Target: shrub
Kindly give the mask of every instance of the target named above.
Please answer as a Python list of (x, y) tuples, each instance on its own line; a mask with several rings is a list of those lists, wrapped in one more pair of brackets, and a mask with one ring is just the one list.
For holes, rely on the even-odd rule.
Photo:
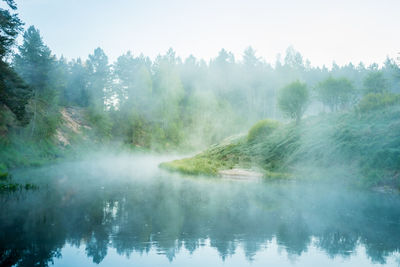
[(263, 137), (267, 136), (275, 130), (279, 126), (279, 122), (274, 120), (269, 119), (265, 119), (258, 122), (249, 130), (247, 138), (248, 142), (251, 142), (259, 138), (259, 137)]
[(362, 98), (358, 105), (357, 109), (362, 113), (368, 112), (369, 111), (383, 108), (397, 104), (400, 104), (400, 96), (399, 94), (387, 93), (369, 93)]

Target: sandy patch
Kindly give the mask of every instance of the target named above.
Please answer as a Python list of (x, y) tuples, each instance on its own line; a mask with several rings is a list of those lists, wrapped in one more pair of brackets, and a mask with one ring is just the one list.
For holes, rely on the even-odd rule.
[(247, 180), (250, 179), (258, 179), (264, 176), (263, 175), (262, 173), (250, 170), (243, 169), (237, 168), (233, 168), (235, 169), (223, 170), (219, 171), (219, 174), (224, 178), (239, 179), (243, 179)]

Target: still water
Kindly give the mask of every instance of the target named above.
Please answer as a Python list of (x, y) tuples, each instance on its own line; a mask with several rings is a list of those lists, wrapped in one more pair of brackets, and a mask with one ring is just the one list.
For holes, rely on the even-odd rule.
[(249, 181), (187, 177), (169, 173), (157, 168), (158, 163), (167, 159), (144, 156), (93, 158), (86, 161), (63, 163), (45, 167), (15, 171), (13, 175), (16, 181), (35, 181), (40, 190), (0, 194), (0, 265), (10, 266), (224, 266), (400, 266), (400, 199), (398, 195), (347, 189), (343, 186), (324, 185), (312, 183)]

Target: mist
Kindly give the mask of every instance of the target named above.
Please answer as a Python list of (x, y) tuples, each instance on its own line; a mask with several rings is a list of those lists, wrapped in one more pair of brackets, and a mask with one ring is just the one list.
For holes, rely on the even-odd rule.
[(400, 64), (395, 29), (398, 3), (348, 2), (321, 3), (310, 0), (301, 3), (260, 1), (256, 0), (249, 4), (238, 1), (186, 3), (178, 0), (152, 5), (135, 1), (128, 3), (99, 1), (67, 2), (0, 0), (0, 203), (0, 265), (5, 266), (168, 266), (398, 266), (400, 262), (400, 194)]
[[(304, 264), (302, 258), (315, 249), (321, 251), (331, 258), (326, 263), (333, 266), (347, 259), (352, 259), (353, 264), (363, 262), (361, 254), (368, 258), (367, 265), (395, 263), (399, 247), (396, 223), (400, 215), (395, 209), (399, 204), (399, 198), (380, 193), (368, 192), (320, 184), (292, 182), (276, 182), (272, 183), (203, 178), (185, 177), (178, 174), (173, 175), (157, 168), (158, 162), (165, 161), (165, 157), (121, 155), (115, 157), (58, 164), (33, 170), (22, 170), (14, 172), (15, 180), (36, 179), (42, 188), (39, 192), (31, 192), (0, 196), (3, 207), (1, 214), (2, 242), (18, 239), (18, 245), (8, 250), (22, 265), (37, 262), (45, 264), (53, 260), (59, 264), (71, 264), (73, 257), (57, 257), (57, 253), (68, 253), (69, 249), (84, 254), (89, 259), (86, 264), (94, 263), (107, 265), (108, 254), (141, 262), (145, 265), (152, 264), (140, 255), (147, 255), (155, 260), (180, 266), (188, 263), (184, 255), (190, 253), (194, 264), (202, 264), (196, 255), (202, 255), (219, 265), (224, 262), (234, 265), (258, 265), (272, 260), (262, 256), (265, 251), (274, 251), (273, 260), (281, 265)], [(27, 244), (41, 244), (49, 244), (32, 251)], [(244, 253), (245, 261), (235, 257), (235, 253)], [(378, 234), (370, 229), (381, 229)], [(7, 247), (7, 243), (2, 243), (0, 247)], [(221, 261), (215, 261), (214, 254)]]

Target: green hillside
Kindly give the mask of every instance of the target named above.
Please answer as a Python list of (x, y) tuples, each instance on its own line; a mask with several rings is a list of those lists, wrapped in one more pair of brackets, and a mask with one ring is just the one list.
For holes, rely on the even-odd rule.
[(281, 124), (271, 121), (261, 121), (251, 128), (248, 134), (228, 139), (191, 158), (183, 159), (161, 164), (161, 168), (190, 174), (213, 175), (218, 175), (219, 171), (234, 168), (256, 169), (263, 172), (265, 177), (274, 178), (290, 177), (294, 178), (305, 177), (317, 178), (332, 177), (338, 179), (350, 179), (356, 183), (369, 186), (386, 185), (393, 187), (399, 187), (400, 155), (400, 105), (396, 104), (367, 111), (363, 111), (358, 108), (353, 111), (344, 113), (330, 113), (306, 118), (299, 124), (291, 123)]

